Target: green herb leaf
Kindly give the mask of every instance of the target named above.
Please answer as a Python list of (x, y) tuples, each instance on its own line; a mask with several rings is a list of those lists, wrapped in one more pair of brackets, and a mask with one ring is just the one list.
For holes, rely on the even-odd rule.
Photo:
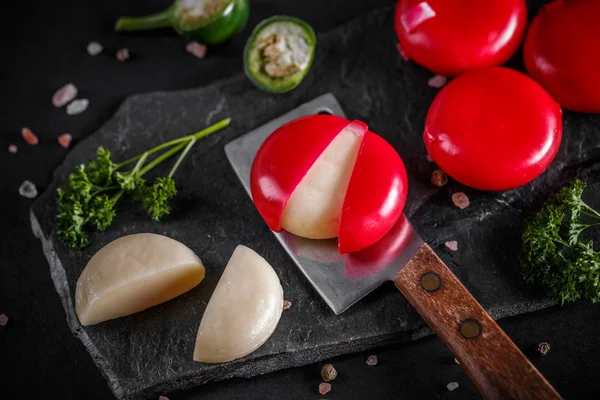
[(110, 159), (111, 155), (110, 151), (106, 150), (102, 146), (98, 148), (96, 158), (89, 161), (88, 170), (88, 174), (91, 182), (97, 186), (109, 186), (113, 184), (113, 172), (117, 169), (115, 164)]
[(114, 178), (119, 187), (123, 190), (130, 193), (134, 193), (138, 189), (143, 188), (145, 182), (143, 178), (137, 173), (126, 173), (114, 172)]
[(95, 197), (94, 197), (91, 203), (89, 213), (89, 223), (96, 226), (97, 230), (103, 231), (111, 224), (113, 219), (116, 214), (114, 207), (117, 202), (110, 198), (106, 195), (100, 195)]
[(545, 202), (538, 214), (526, 222), (523, 238), (523, 244), (520, 257), (524, 279), (528, 282), (535, 283), (545, 287), (549, 295), (562, 304), (584, 298), (596, 302), (600, 301), (600, 254), (594, 251), (593, 241), (583, 242), (578, 239), (582, 231), (592, 226), (598, 225), (597, 221), (593, 223), (584, 222), (583, 217), (600, 220), (600, 215), (581, 199), (586, 186), (584, 182), (577, 180), (570, 185), (563, 188)]
[(171, 209), (169, 202), (171, 198), (175, 196), (177, 192), (175, 185), (175, 181), (171, 178), (167, 177), (158, 177), (152, 186), (147, 186), (141, 194), (141, 201), (151, 219), (158, 221), (161, 217), (170, 213)]

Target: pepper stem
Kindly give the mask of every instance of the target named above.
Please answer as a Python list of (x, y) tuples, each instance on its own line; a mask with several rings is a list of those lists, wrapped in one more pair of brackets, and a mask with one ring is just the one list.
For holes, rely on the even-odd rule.
[(115, 31), (135, 31), (148, 30), (168, 27), (172, 26), (173, 7), (169, 7), (161, 12), (143, 17), (122, 17), (118, 19), (115, 25)]

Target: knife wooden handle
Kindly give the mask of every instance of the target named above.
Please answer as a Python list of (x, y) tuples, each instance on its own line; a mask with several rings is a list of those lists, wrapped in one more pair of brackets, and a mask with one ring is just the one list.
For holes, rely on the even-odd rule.
[(562, 399), (558, 393), (532, 364), (428, 245), (424, 244), (408, 263), (396, 276), (394, 280), (395, 284), (430, 326), (451, 350), (483, 396), (488, 400), (527, 399)]

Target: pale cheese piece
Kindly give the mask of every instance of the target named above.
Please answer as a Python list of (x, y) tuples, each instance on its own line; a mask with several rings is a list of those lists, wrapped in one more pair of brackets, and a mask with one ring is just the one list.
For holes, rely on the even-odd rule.
[(80, 275), (76, 289), (76, 312), (82, 325), (90, 325), (132, 314), (170, 300), (188, 291), (199, 284), (205, 276), (205, 269), (201, 261), (192, 250), (180, 242), (162, 235), (147, 233), (129, 235), (116, 239), (99, 250), (90, 260)]
[(344, 199), (361, 143), (364, 136), (356, 132), (349, 126), (336, 136), (311, 167), (290, 196), (281, 216), (281, 224), (282, 228), (298, 236), (313, 239), (325, 239), (337, 237)]
[(207, 305), (198, 330), (193, 359), (198, 362), (213, 363), (228, 362), (248, 355), (265, 343), (274, 331), (280, 319), (283, 309), (283, 290), (277, 275), (269, 263), (254, 251), (240, 244), (234, 251)]

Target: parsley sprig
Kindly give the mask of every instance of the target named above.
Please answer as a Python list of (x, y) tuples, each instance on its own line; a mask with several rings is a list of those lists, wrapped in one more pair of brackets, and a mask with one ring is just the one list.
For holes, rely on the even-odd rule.
[[(194, 134), (166, 142), (132, 158), (118, 164), (112, 161), (110, 151), (102, 147), (98, 148), (96, 156), (86, 164), (78, 165), (69, 176), (67, 183), (57, 189), (57, 216), (58, 236), (63, 243), (74, 249), (81, 249), (87, 246), (90, 241), (86, 228), (95, 228), (103, 232), (111, 224), (116, 214), (116, 203), (124, 196), (130, 196), (144, 208), (151, 219), (158, 221), (165, 215), (169, 214), (171, 210), (169, 202), (177, 193), (173, 175), (194, 144), (200, 139), (229, 125), (231, 119), (227, 118)], [(147, 183), (144, 176), (154, 168), (177, 153), (181, 153), (167, 176), (155, 178), (152, 183)], [(149, 157), (160, 151), (164, 151), (151, 161), (147, 162)], [(130, 170), (123, 169), (133, 164)]]
[(544, 286), (551, 297), (562, 304), (585, 298), (595, 303), (600, 301), (600, 253), (595, 251), (593, 240), (580, 241), (580, 233), (590, 227), (600, 225), (600, 214), (581, 199), (586, 186), (584, 182), (577, 180), (546, 200), (538, 214), (527, 222), (523, 235), (523, 245), (520, 258), (524, 277), (526, 281)]

